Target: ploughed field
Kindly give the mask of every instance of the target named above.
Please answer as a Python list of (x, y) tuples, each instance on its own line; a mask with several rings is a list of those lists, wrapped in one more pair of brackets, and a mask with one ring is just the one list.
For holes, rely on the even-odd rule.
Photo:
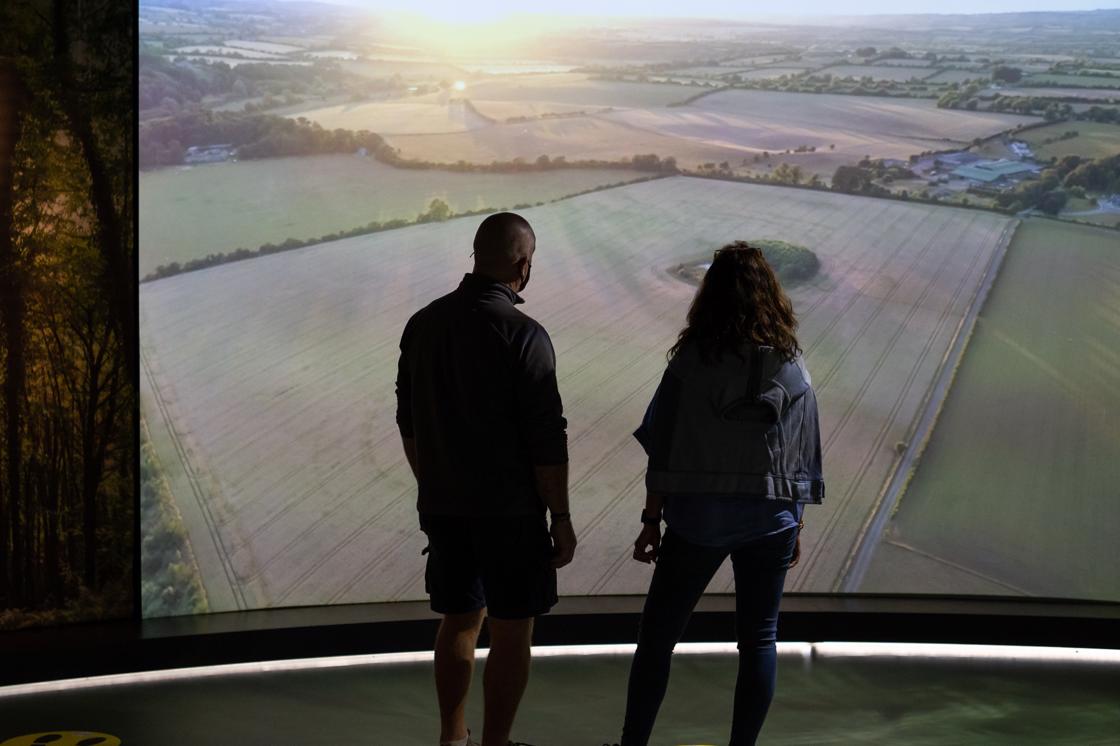
[[(569, 428), (573, 520), (581, 542), (576, 561), (559, 573), (562, 594), (645, 593), (651, 569), (629, 560), (643, 498), (644, 454), (631, 436), (663, 371), (666, 353), (683, 321), (693, 289), (668, 271), (734, 239), (775, 237), (816, 251), (823, 266), (816, 279), (791, 291), (801, 322), (800, 336), (821, 402), (828, 496), (824, 506), (807, 509), (803, 558), (787, 585), (792, 591), (832, 591), (837, 585), (880, 494), (964, 313), (1012, 221), (992, 213), (785, 188), (676, 177), (591, 194), (523, 212), (538, 231), (538, 251), (524, 309), (543, 323), (552, 335)], [(141, 287), (142, 409), (191, 537), (213, 609), (423, 598), (423, 537), (416, 524), (414, 483), (403, 457), (394, 420), (394, 383), (400, 331), (409, 314), (454, 287), (465, 270), (477, 218), (466, 218), (334, 242), (146, 283)], [(708, 587), (713, 593), (731, 590), (730, 566)]]
[(649, 174), (623, 169), (578, 169), (512, 174), (441, 172), (392, 168), (371, 158), (342, 154), (254, 160), (159, 169), (140, 173), (140, 277), (169, 262), (183, 262), (242, 247), (253, 250), (265, 243), (282, 243), (286, 238), (308, 239), (391, 219), (412, 219), (427, 209), (432, 199), (441, 198), (456, 212), (551, 200), (604, 185), (633, 180)]
[(1120, 482), (1120, 388), (1120, 240), (1114, 230), (1030, 218), (1018, 229), (976, 326), (939, 419), (897, 511), (887, 528), (862, 586), (862, 591), (1015, 594), (1120, 601), (1116, 572), (1115, 528), (1120, 521), (1117, 487)]
[(383, 135), (400, 134), (461, 132), (486, 126), (488, 121), (471, 110), (462, 99), (452, 99), (445, 94), (434, 94), (410, 99), (356, 103), (345, 103), (302, 111), (294, 115), (319, 124), (327, 129), (369, 130)]
[[(933, 100), (730, 89), (686, 101), (704, 92), (694, 86), (592, 80), (575, 73), (547, 75), (509, 76), (501, 80), (467, 83), (463, 94), (480, 113), (496, 121), (488, 126), (449, 126), (447, 105), (433, 105), (411, 130), (403, 130), (397, 122), (382, 134), (407, 158), (441, 162), (465, 161), (479, 163), (518, 158), (533, 161), (540, 156), (615, 160), (646, 152), (675, 157), (682, 166), (693, 168), (703, 163), (727, 161), (734, 165), (763, 152), (778, 153), (804, 146), (816, 147), (816, 152), (783, 156), (783, 160), (828, 177), (838, 165), (858, 161), (866, 155), (904, 159), (922, 151), (968, 146), (976, 137), (985, 138), (1039, 118), (1012, 114), (939, 109)], [(391, 102), (360, 108), (368, 128), (378, 132), (375, 121), (390, 114)], [(510, 117), (530, 117), (530, 121), (507, 122)], [(898, 68), (882, 68), (891, 74), (901, 73)], [(539, 117), (564, 113), (564, 118)]]

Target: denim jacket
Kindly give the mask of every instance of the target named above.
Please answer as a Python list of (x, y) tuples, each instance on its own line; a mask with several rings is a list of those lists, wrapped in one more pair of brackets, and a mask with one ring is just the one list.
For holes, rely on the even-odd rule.
[(773, 348), (745, 344), (740, 355), (728, 354), (715, 363), (705, 363), (694, 345), (686, 344), (668, 364), (655, 398), (655, 405), (647, 420), (634, 434), (650, 456), (645, 485), (650, 492), (664, 495), (685, 494), (734, 494), (818, 504), (825, 498), (817, 404), (810, 377), (801, 358), (785, 362)]

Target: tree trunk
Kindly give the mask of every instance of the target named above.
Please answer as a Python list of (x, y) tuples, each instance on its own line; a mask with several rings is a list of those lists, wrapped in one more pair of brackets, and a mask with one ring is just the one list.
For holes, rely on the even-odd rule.
[[(14, 186), (13, 182), (15, 149), (20, 135), (20, 115), (25, 99), (25, 92), (14, 64), (6, 58), (0, 58), (0, 321), (3, 325), (5, 350), (3, 394), (4, 409), (5, 453), (0, 461), (6, 488), (0, 491), (7, 504), (0, 500), (0, 608), (14, 606), (18, 599), (13, 587), (13, 564), (18, 567), (18, 545), (10, 540), (19, 537), (18, 513), (21, 491), (20, 483), (22, 442), (21, 431), (22, 394), (24, 381), (24, 302), (15, 253), (13, 223)], [(15, 563), (9, 561), (15, 555)]]
[(59, 486), (63, 465), (59, 457), (58, 424), (48, 418), (48, 430), (46, 464), (44, 471), (44, 487), (42, 491), (45, 510), (45, 564), (44, 593), (48, 605), (60, 605), (62, 595), (61, 591), (59, 559)]
[(92, 122), (79, 97), (70, 50), (68, 0), (54, 0), (54, 54), (55, 70), (60, 83), (59, 100), (69, 130), (81, 146), (91, 179), (90, 198), (97, 216), (96, 241), (105, 264), (102, 281), (120, 343), (124, 349), (129, 378), (135, 391), (139, 391), (139, 360), (137, 335), (136, 282), (134, 269), (128, 255), (120, 218), (115, 207), (113, 186), (102, 154), (96, 143)]

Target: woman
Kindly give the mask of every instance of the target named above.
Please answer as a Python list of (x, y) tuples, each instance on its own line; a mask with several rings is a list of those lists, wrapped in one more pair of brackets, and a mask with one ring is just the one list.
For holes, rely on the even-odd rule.
[[(821, 502), (824, 495), (816, 401), (795, 334), (797, 323), (790, 302), (760, 250), (740, 241), (718, 250), (690, 308), (686, 326), (669, 353), (668, 368), (635, 436), (649, 455), (646, 504), (633, 556), (638, 562), (657, 562), (641, 621), (638, 646), (631, 668), (622, 746), (646, 745), (668, 683), (671, 655), (701, 594), (725, 559), (731, 555), (736, 585), (736, 615), (739, 661), (730, 744), (754, 744), (770, 704), (775, 686), (777, 615), (786, 572), (798, 558), (802, 505)], [(659, 524), (663, 518), (667, 525), (663, 541)]]

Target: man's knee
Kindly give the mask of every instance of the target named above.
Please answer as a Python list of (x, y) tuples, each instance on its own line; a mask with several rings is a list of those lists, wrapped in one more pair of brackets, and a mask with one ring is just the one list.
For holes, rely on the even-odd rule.
[(465, 612), (444, 614), (442, 620), (442, 625), (445, 631), (456, 632), (462, 632), (475, 631), (479, 630), (486, 615), (486, 608)]
[(531, 617), (520, 619), (497, 619), (491, 616), (488, 620), (488, 630), (492, 647), (511, 647), (530, 644), (535, 619)]

